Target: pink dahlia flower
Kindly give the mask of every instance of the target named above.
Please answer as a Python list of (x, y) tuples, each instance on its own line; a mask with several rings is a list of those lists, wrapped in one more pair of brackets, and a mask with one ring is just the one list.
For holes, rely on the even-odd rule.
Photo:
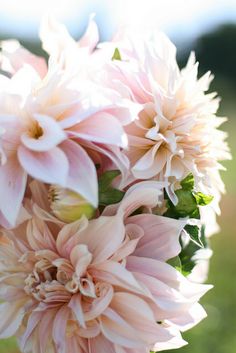
[(141, 205), (151, 209), (157, 204), (160, 193), (157, 186), (147, 181), (131, 188), (120, 204), (106, 209), (103, 215), (98, 218), (89, 221), (85, 218), (62, 227), (42, 220), (34, 215), (29, 221), (12, 231), (4, 231), (0, 244), (0, 266), (1, 270), (0, 285), (1, 299), (5, 301), (0, 305), (1, 320), (0, 329), (0, 338), (17, 335), (23, 352), (87, 353), (132, 353), (137, 352), (141, 353), (179, 347), (185, 344), (179, 332), (188, 329), (205, 317), (205, 312), (197, 301), (211, 287), (192, 283), (171, 266), (165, 262), (180, 252), (179, 235), (186, 222), (149, 214), (132, 215)]
[[(111, 89), (102, 87), (88, 79), (86, 61), (90, 53), (80, 61), (81, 65), (76, 72), (72, 69), (65, 70), (62, 59), (57, 62), (54, 51), (52, 56), (49, 60), (49, 66), (46, 73), (44, 59), (36, 59), (24, 49), (19, 47), (15, 43), (15, 50), (9, 50), (10, 43), (4, 43), (2, 56), (8, 61), (9, 70), (13, 74), (11, 78), (0, 75), (0, 191), (1, 195), (0, 204), (0, 223), (5, 226), (14, 226), (20, 211), (26, 187), (28, 175), (45, 183), (58, 185), (79, 193), (96, 208), (98, 203), (97, 177), (94, 160), (102, 160), (103, 164), (108, 161), (125, 175), (129, 168), (129, 162), (119, 149), (127, 147), (127, 139), (122, 126), (130, 123), (135, 117), (136, 107), (127, 103), (120, 94)], [(88, 32), (82, 41), (86, 47), (89, 36)]]
[(176, 48), (163, 33), (155, 33), (151, 39), (135, 33), (125, 31), (116, 36), (113, 42), (103, 45), (101, 49), (105, 55), (110, 56), (115, 47), (119, 49), (121, 60), (115, 60), (110, 64), (108, 77), (114, 77), (106, 83), (114, 85), (119, 89), (132, 101), (141, 104), (142, 108), (138, 116), (125, 130), (128, 135), (129, 148), (126, 153), (131, 163), (133, 179), (147, 179), (154, 178), (160, 180), (167, 180), (171, 182), (168, 190), (173, 202), (177, 202), (176, 196), (171, 191), (175, 184), (191, 172), (194, 176), (196, 187), (200, 191), (214, 195), (214, 190), (223, 191), (223, 184), (219, 175), (219, 170), (224, 168), (218, 162), (230, 158), (229, 150), (225, 141), (226, 133), (217, 129), (224, 119), (215, 116), (219, 102), (215, 94), (206, 94), (212, 78), (209, 72), (199, 79), (197, 78), (198, 72), (198, 66), (192, 53), (186, 67), (180, 71), (176, 61)]

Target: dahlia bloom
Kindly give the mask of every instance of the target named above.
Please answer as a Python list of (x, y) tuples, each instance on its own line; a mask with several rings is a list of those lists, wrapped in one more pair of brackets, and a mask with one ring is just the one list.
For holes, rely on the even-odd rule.
[(204, 93), (208, 90), (212, 77), (209, 72), (198, 80), (198, 65), (192, 52), (185, 68), (180, 70), (176, 61), (176, 48), (163, 33), (155, 33), (151, 39), (125, 29), (114, 38), (113, 42), (104, 44), (101, 48), (101, 55), (110, 56), (116, 46), (119, 50), (121, 60), (115, 60), (105, 69), (110, 71), (108, 77), (114, 77), (106, 84), (114, 85), (124, 93), (132, 101), (141, 104), (142, 108), (137, 118), (124, 128), (128, 136), (128, 149), (126, 153), (130, 161), (133, 180), (154, 178), (158, 180), (168, 180), (170, 184), (167, 190), (173, 202), (178, 203), (174, 191), (180, 181), (190, 173), (194, 175), (196, 189), (205, 193), (214, 195), (215, 190), (224, 191), (224, 187), (219, 174), (219, 170), (224, 168), (218, 162), (230, 158), (228, 147), (225, 141), (226, 133), (217, 129), (225, 119), (216, 117), (219, 101), (215, 93), (209, 94)]
[[(127, 147), (127, 139), (122, 126), (129, 123), (135, 118), (136, 107), (127, 104), (120, 94), (108, 88), (101, 87), (97, 84), (92, 82), (86, 77), (88, 52), (85, 58), (81, 53), (80, 66), (76, 73), (71, 69), (66, 70), (63, 59), (56, 61), (55, 52), (49, 60), (49, 67), (45, 72), (45, 62), (40, 58), (35, 60), (33, 56), (15, 43), (12, 50), (10, 43), (5, 42), (3, 46), (2, 58), (3, 68), (10, 70), (12, 77), (0, 76), (0, 190), (1, 194), (0, 207), (0, 223), (6, 227), (15, 226), (21, 207), (29, 176), (48, 184), (55, 184), (78, 193), (96, 208), (98, 204), (97, 175), (93, 156), (97, 158), (102, 155), (101, 159), (117, 165), (124, 175), (129, 170), (129, 163), (126, 157), (121, 155), (120, 148)], [(84, 46), (89, 41), (83, 38)], [(19, 58), (18, 67), (15, 59)], [(6, 197), (9, 202), (5, 203)]]
[(148, 209), (152, 208), (158, 203), (160, 192), (157, 185), (145, 181), (131, 188), (119, 205), (108, 207), (100, 217), (89, 221), (84, 217), (73, 223), (62, 226), (55, 223), (47, 223), (32, 213), (32, 218), (14, 230), (3, 230), (0, 245), (0, 293), (4, 303), (0, 304), (1, 319), (0, 330), (0, 338), (17, 334), (21, 350), (25, 352), (85, 353), (108, 352), (120, 353), (147, 352), (179, 347), (185, 344), (179, 332), (190, 328), (206, 316), (198, 300), (211, 286), (192, 283), (166, 262), (180, 252), (179, 235), (187, 221), (170, 219), (148, 213), (144, 214), (132, 215), (141, 205)]

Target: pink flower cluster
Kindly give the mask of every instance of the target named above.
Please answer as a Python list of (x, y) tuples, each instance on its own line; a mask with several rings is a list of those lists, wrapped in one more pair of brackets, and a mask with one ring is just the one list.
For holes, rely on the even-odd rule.
[[(2, 42), (0, 86), (0, 281), (1, 314), (0, 339), (16, 335), (22, 352), (45, 353), (145, 353), (181, 347), (186, 343), (180, 333), (195, 325), (207, 315), (198, 301), (211, 286), (193, 282), (167, 262), (181, 253), (180, 239), (186, 225), (191, 223), (187, 217), (176, 219), (163, 216), (166, 207), (165, 194), (174, 205), (178, 204), (177, 191), (183, 179), (192, 173), (196, 191), (215, 196), (213, 203), (206, 207), (213, 222), (223, 188), (219, 173), (222, 167), (218, 162), (230, 157), (224, 133), (217, 129), (223, 120), (215, 116), (219, 102), (214, 94), (206, 94), (211, 78), (209, 74), (197, 79), (197, 64), (192, 54), (185, 69), (180, 70), (176, 62), (174, 45), (162, 34), (156, 33), (150, 38), (122, 29), (111, 42), (98, 44), (98, 31), (92, 16), (85, 33), (78, 43), (73, 40), (64, 26), (45, 16), (40, 31), (43, 48), (49, 55), (48, 65), (43, 58), (32, 55), (15, 40)], [(105, 176), (113, 171), (116, 175), (109, 181)], [(101, 190), (106, 194), (106, 203), (101, 198)]]

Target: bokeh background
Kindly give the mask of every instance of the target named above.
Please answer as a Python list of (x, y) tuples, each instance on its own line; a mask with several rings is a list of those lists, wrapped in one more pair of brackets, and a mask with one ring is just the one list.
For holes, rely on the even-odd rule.
[[(223, 176), (228, 190), (221, 203), (222, 215), (219, 221), (221, 228), (221, 232), (213, 237), (211, 241), (214, 253), (211, 263), (208, 283), (214, 284), (214, 288), (203, 298), (202, 302), (208, 313), (208, 318), (191, 331), (183, 335), (190, 344), (177, 352), (182, 353), (236, 353), (236, 347), (236, 224), (236, 164), (235, 160), (236, 154), (236, 0), (118, 0), (0, 0), (0, 39), (17, 38), (28, 48), (37, 54), (41, 54), (40, 43), (37, 37), (40, 19), (45, 12), (50, 12), (67, 25), (68, 29), (75, 38), (79, 38), (85, 27), (90, 13), (95, 12), (102, 40), (110, 39), (115, 31), (119, 24), (129, 24), (133, 26), (147, 26), (160, 29), (166, 32), (177, 46), (178, 50), (178, 60), (181, 67), (185, 64), (190, 51), (194, 50), (200, 63), (200, 74), (210, 69), (216, 77), (210, 90), (218, 92), (222, 99), (219, 115), (228, 116), (229, 120), (223, 127), (229, 134), (229, 141), (234, 159), (224, 165), (229, 169)], [(19, 353), (14, 338), (0, 341), (0, 353)]]

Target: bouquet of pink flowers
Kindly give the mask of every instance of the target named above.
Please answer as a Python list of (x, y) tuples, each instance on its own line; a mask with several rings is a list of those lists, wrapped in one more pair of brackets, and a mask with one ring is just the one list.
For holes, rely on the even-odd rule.
[(224, 188), (219, 172), (223, 168), (219, 161), (231, 158), (225, 139), (226, 134), (218, 128), (225, 119), (215, 116), (219, 102), (215, 94), (206, 94), (212, 77), (209, 72), (198, 80), (198, 66), (192, 53), (185, 68), (180, 70), (176, 61), (176, 48), (163, 33), (135, 33), (123, 27), (112, 41), (98, 44), (98, 31), (92, 16), (84, 36), (77, 42), (72, 39), (65, 27), (49, 17), (44, 17), (40, 32), (43, 48), (49, 56), (48, 62), (30, 53), (15, 40), (2, 42), (0, 88), (0, 222), (1, 226), (0, 249), (0, 339), (16, 335), (22, 352), (45, 353), (146, 353), (181, 347), (186, 344), (180, 335), (204, 318), (206, 313), (198, 301), (212, 286), (202, 283), (206, 278), (208, 261), (211, 254), (208, 237), (217, 230), (216, 215), (219, 211), (219, 201)]

